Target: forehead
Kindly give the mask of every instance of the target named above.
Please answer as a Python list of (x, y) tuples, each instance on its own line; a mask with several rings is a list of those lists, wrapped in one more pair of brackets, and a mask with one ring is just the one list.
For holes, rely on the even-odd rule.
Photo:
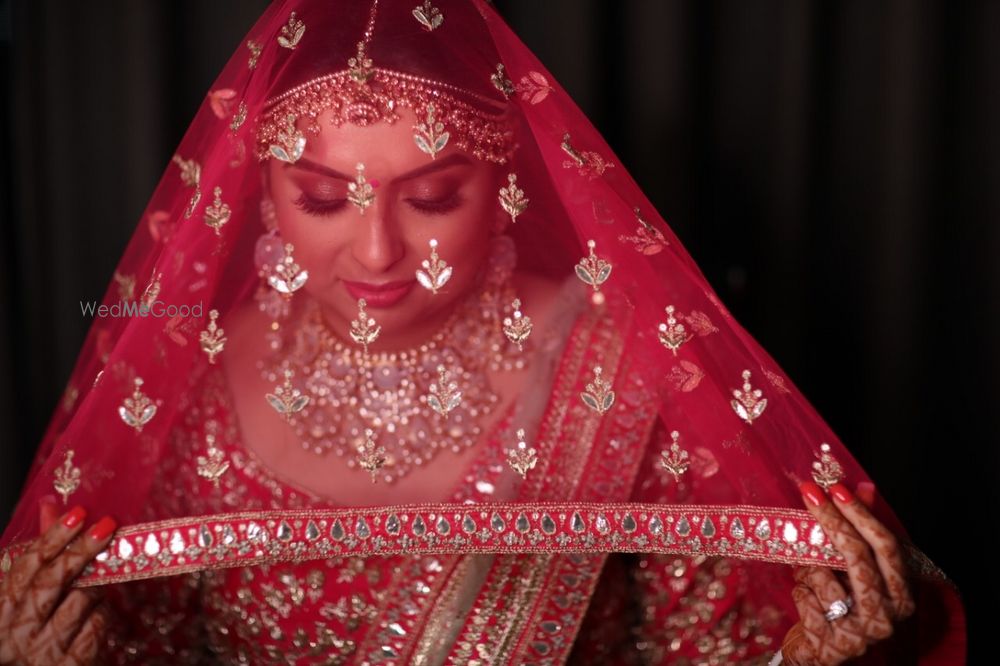
[[(356, 164), (363, 163), (370, 175), (380, 174), (384, 178), (407, 172), (432, 162), (431, 156), (420, 149), (414, 138), (418, 122), (415, 114), (409, 108), (401, 108), (397, 111), (399, 118), (392, 122), (382, 120), (365, 126), (345, 122), (338, 126), (330, 122), (334, 115), (331, 110), (319, 115), (318, 124), (321, 129), (318, 135), (307, 134), (307, 142), (303, 156), (309, 160), (336, 169), (353, 173)], [(466, 154), (454, 145), (449, 144), (437, 154), (436, 159), (440, 160), (454, 153)], [(474, 166), (482, 162), (468, 154), (470, 164)]]

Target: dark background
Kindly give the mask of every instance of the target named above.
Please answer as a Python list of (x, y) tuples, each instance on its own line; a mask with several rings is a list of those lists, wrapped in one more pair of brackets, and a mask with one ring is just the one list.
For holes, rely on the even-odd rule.
[[(861, 461), (926, 553), (956, 580), (966, 597), (975, 656), (979, 627), (993, 626), (1000, 595), (991, 544), (999, 508), (1000, 464), (995, 418), (1000, 409), (1000, 267), (1000, 2), (736, 1), (497, 0), (499, 10), (591, 118), (687, 247), (737, 318), (770, 351)], [(261, 0), (180, 0), (100, 2), (0, 1), (0, 501), (0, 516), (9, 515), (31, 456), (64, 387), (90, 321), (74, 313), (80, 300), (99, 300), (156, 183), (210, 84), (266, 3)]]

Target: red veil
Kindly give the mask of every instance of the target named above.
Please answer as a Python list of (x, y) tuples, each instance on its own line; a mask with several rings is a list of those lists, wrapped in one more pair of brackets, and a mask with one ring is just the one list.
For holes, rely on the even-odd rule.
[[(484, 0), (380, 0), (369, 2), (286, 0), (271, 4), (217, 78), (151, 198), (101, 303), (177, 306), (168, 315), (95, 318), (65, 394), (48, 427), (13, 518), (3, 534), (3, 570), (37, 532), (37, 501), (52, 492), (98, 516), (110, 512), (122, 526), (106, 552), (76, 583), (97, 585), (205, 570), (353, 555), (496, 553), (517, 561), (583, 567), (578, 554), (598, 573), (608, 553), (659, 553), (737, 558), (753, 571), (751, 595), (793, 620), (791, 564), (843, 567), (843, 560), (803, 506), (797, 485), (812, 478), (825, 487), (841, 479), (852, 486), (869, 477), (774, 361), (729, 314), (695, 264), (603, 139), (546, 69)], [(528, 467), (508, 496), (429, 504), (336, 505), (293, 496), (264, 506), (241, 505), (229, 459), (201, 415), (190, 425), (206, 371), (225, 355), (226, 315), (252, 299), (279, 311), (299, 269), (269, 282), (282, 251), (257, 240), (268, 231), (261, 206), (261, 165), (275, 159), (292, 161), (318, 130), (316, 116), (333, 108), (339, 120), (360, 125), (387, 121), (402, 106), (424, 121), (414, 128), (414, 142), (430, 159), (449, 142), (476, 158), (498, 164), (510, 175), (496, 203), (516, 221), (509, 228), (519, 269), (567, 282), (565, 295), (578, 308), (540, 399), (525, 401), (496, 445), (503, 467), (506, 447)], [(945, 576), (914, 548), (908, 547), (917, 574), (919, 638), (900, 648), (927, 660), (964, 654), (961, 605)], [(201, 476), (188, 492), (207, 498), (203, 505), (166, 496), (163, 485), (177, 472), (177, 431), (195, 432)], [(272, 404), (310, 389), (298, 376), (282, 395), (278, 378)], [(505, 301), (493, 328), (516, 324), (522, 313)], [(876, 515), (905, 540), (905, 530), (883, 502)], [(533, 633), (526, 629), (520, 641), (530, 653)], [(566, 572), (550, 567), (552, 581)]]

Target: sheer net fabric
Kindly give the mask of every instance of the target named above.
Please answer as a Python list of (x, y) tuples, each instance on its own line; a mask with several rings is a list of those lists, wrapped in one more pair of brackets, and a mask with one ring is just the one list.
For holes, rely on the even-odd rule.
[[(294, 663), (561, 663), (608, 651), (608, 663), (657, 663), (682, 657), (699, 664), (768, 657), (793, 620), (791, 563), (843, 568), (843, 560), (800, 502), (799, 482), (867, 481), (863, 470), (781, 369), (732, 317), (678, 240), (590, 122), (487, 2), (461, 0), (287, 1), (270, 4), (217, 78), (156, 188), (103, 299), (103, 305), (151, 306), (165, 315), (96, 318), (2, 540), (4, 571), (37, 531), (37, 501), (47, 493), (116, 517), (124, 528), (76, 584), (110, 586), (124, 618), (110, 647), (117, 657), (175, 662), (207, 654), (237, 663), (282, 658)], [(464, 204), (403, 195), (411, 185), (447, 175), (489, 197), (465, 196)], [(925, 600), (953, 598), (939, 571), (915, 550)], [(280, 190), (291, 172), (312, 179), (312, 199)], [(903, 528), (884, 504), (877, 517), (902, 536)], [(392, 254), (379, 274), (372, 261)]]

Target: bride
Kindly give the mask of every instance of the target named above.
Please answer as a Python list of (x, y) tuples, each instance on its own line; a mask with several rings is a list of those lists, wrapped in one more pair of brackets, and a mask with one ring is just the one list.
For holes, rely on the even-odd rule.
[(964, 655), (961, 606), (950, 582), (916, 549), (858, 464), (769, 356), (732, 318), (675, 237), (577, 107), (485, 1), (477, 0), (288, 1), (271, 4), (213, 86), (155, 192), (103, 302), (133, 307), (131, 318), (96, 320), (0, 546), (0, 663), (589, 664), (724, 664), (954, 663)]

